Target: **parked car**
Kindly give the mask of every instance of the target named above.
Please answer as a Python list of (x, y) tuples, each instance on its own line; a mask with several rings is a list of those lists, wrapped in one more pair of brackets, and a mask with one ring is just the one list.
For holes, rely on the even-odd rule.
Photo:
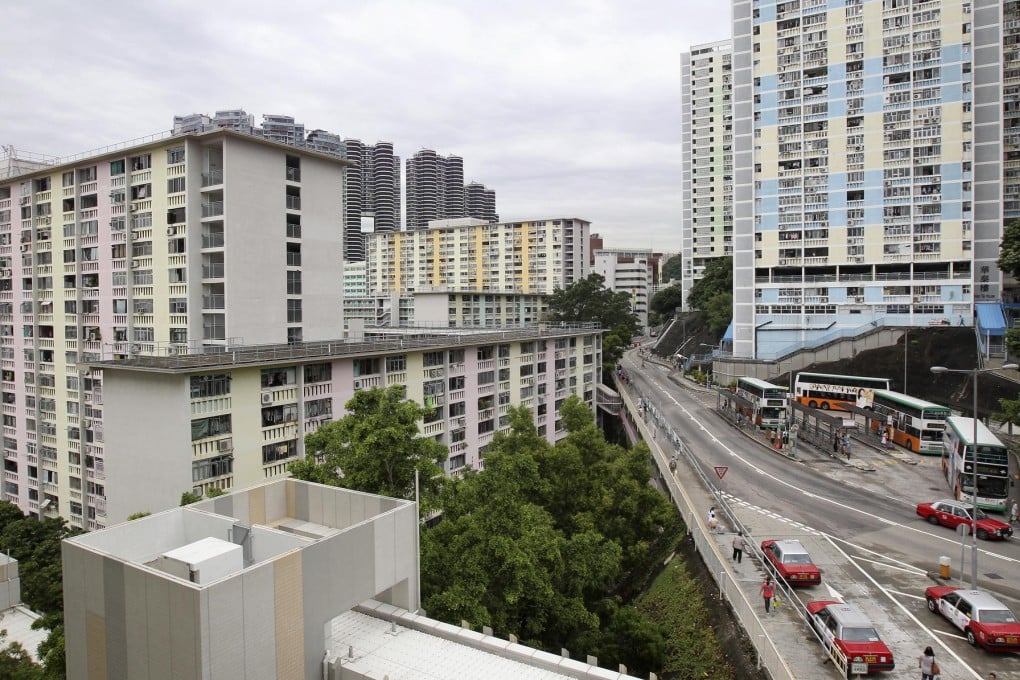
[[(972, 512), (974, 507), (966, 503), (950, 499), (926, 503), (917, 504), (916, 510), (917, 514), (933, 524), (940, 524), (955, 529), (963, 523), (973, 528)], [(990, 517), (979, 509), (977, 513), (977, 525), (976, 529), (977, 537), (981, 539), (1004, 539), (1010, 537), (1013, 532), (1012, 527), (1007, 523)]]
[(761, 549), (767, 560), (775, 569), (778, 575), (791, 586), (811, 586), (821, 584), (821, 571), (814, 564), (808, 552), (798, 540), (791, 539), (777, 540), (770, 539), (761, 542)]
[(966, 590), (948, 586), (930, 586), (925, 592), (928, 609), (934, 613), (938, 613), (963, 632), (971, 644), (995, 652), (1020, 652), (1020, 622), (1010, 609), (989, 593), (977, 590)]
[(844, 658), (848, 678), (856, 665), (863, 665), (863, 672), (868, 673), (893, 670), (895, 666), (893, 655), (865, 614), (855, 606), (838, 601), (822, 600), (809, 602), (807, 606), (811, 624), (821, 638), (826, 648), (831, 650), (835, 656)]

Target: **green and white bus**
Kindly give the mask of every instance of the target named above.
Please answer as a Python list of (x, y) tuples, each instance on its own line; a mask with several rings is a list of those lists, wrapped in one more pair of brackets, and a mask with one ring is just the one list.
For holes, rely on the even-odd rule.
[(872, 428), (879, 433), (884, 426), (891, 441), (916, 453), (930, 455), (941, 455), (943, 451), (943, 435), (946, 425), (946, 420), (952, 414), (949, 408), (907, 395), (887, 390), (875, 390), (872, 402), (872, 408), (878, 416), (884, 416), (884, 424), (881, 418), (872, 421)]
[(1009, 472), (1008, 449), (983, 423), (967, 417), (952, 416), (947, 419), (947, 426), (944, 433), (944, 451), (942, 465), (948, 486), (957, 500), (973, 503), (974, 463), (976, 452), (977, 476), (977, 504), (979, 508), (1000, 512), (1006, 511), (1009, 486)]
[(745, 413), (751, 420), (765, 429), (775, 429), (786, 425), (788, 406), (788, 389), (753, 377), (739, 377), (737, 383), (736, 394), (750, 402), (752, 406), (749, 411), (745, 409)]

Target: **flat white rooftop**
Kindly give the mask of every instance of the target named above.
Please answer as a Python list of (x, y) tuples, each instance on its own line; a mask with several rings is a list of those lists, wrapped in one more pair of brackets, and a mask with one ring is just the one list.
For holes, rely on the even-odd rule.
[[(398, 619), (414, 620), (416, 627), (435, 628), (435, 635), (354, 610), (345, 613), (332, 620), (328, 638), (329, 656), (341, 659), (339, 664), (364, 677), (385, 678), (392, 680), (462, 680), (466, 678), (484, 678), (488, 680), (557, 680), (580, 678), (623, 680), (632, 677), (575, 660), (568, 659), (423, 617), (407, 613), (377, 602), (367, 602), (362, 607), (391, 614), (399, 612)], [(564, 672), (549, 670), (558, 664)], [(349, 650), (353, 651), (353, 657), (348, 659)], [(516, 656), (526, 662), (508, 657)]]

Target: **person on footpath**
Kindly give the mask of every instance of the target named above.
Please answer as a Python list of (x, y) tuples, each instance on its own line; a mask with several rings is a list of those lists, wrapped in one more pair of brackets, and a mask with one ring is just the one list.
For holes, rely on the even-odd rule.
[(709, 511), (708, 516), (708, 523), (709, 529), (711, 533), (715, 533), (718, 523), (714, 506), (712, 506)]
[(773, 581), (771, 576), (766, 576), (765, 580), (760, 587), (760, 591), (764, 601), (765, 613), (769, 615), (771, 605), (775, 592)]
[(1010, 509), (1009, 520), (1011, 524), (1016, 523), (1020, 517), (1020, 508), (1016, 500), (1012, 504)]
[(932, 680), (940, 671), (939, 667), (935, 659), (932, 647), (927, 646), (918, 660), (921, 671), (921, 680)]
[(737, 535), (734, 538), (732, 544), (733, 552), (732, 559), (738, 564), (740, 564), (742, 559), (742, 554), (746, 546), (746, 540), (743, 536), (742, 531), (738, 531)]

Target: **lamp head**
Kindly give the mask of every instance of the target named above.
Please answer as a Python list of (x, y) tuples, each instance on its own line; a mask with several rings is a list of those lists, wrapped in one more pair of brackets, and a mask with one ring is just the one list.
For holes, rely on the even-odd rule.
[(1010, 364), (1005, 364), (1001, 367), (999, 368), (1004, 369), (1016, 369), (1019, 367), (1018, 364), (1014, 363), (1008, 363)]
[(930, 366), (930, 372), (934, 374), (940, 374), (948, 372), (950, 370), (946, 367), (942, 366)]

